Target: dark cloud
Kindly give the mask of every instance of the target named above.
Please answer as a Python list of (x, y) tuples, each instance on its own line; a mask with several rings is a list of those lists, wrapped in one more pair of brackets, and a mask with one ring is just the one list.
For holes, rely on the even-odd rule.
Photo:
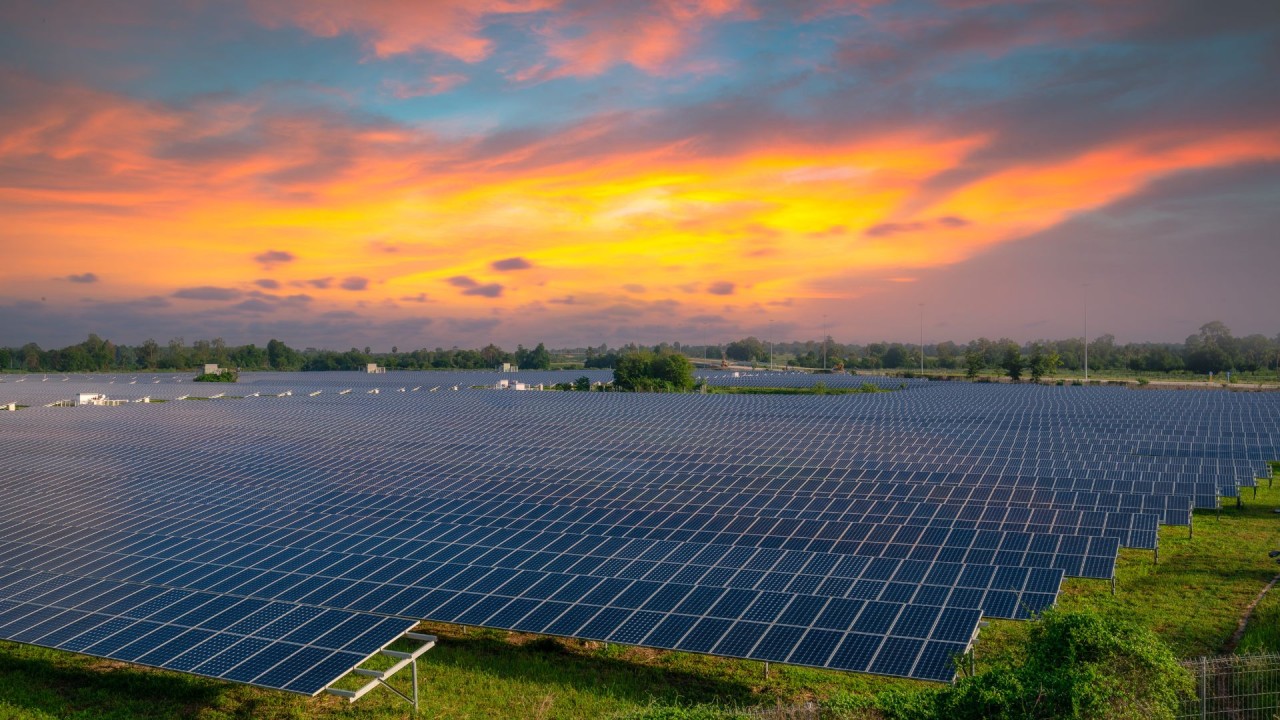
[(279, 264), (283, 264), (291, 262), (295, 260), (297, 256), (287, 251), (269, 250), (255, 256), (254, 259), (265, 267), (270, 268)]
[(172, 294), (173, 297), (182, 299), (212, 301), (224, 301), (236, 299), (241, 295), (241, 291), (231, 288), (225, 288), (209, 286), (196, 287), (179, 289)]
[(99, 280), (98, 276), (90, 271), (82, 274), (73, 274), (66, 277), (67, 280), (74, 283), (89, 284), (98, 282)]
[(333, 277), (327, 277), (321, 278), (312, 279), (295, 283), (295, 285), (302, 286), (308, 286), (319, 289), (326, 289), (330, 287), (333, 281)]
[(496, 298), (502, 295), (504, 288), (502, 285), (495, 283), (486, 283), (488, 284), (477, 285), (463, 290), (461, 294), (471, 296), (478, 296), (490, 298)]
[(502, 296), (504, 288), (501, 284), (494, 283), (482, 284), (469, 276), (453, 276), (446, 280), (450, 285), (462, 289), (462, 295), (495, 298)]
[(735, 283), (726, 281), (718, 281), (710, 284), (706, 289), (709, 294), (725, 296), (734, 294), (735, 290)]
[(265, 278), (254, 281), (254, 284), (265, 289), (279, 289), (280, 283), (274, 279)]
[(265, 313), (270, 312), (275, 309), (275, 305), (265, 300), (256, 298), (252, 298), (231, 306), (230, 310), (252, 313)]
[(365, 277), (346, 277), (341, 283), (342, 288), (349, 291), (363, 291), (367, 289), (369, 281)]
[(420, 293), (413, 296), (403, 296), (399, 298), (402, 301), (406, 302), (425, 303), (429, 301), (429, 296), (425, 293)]
[(893, 223), (891, 222), (874, 225), (868, 228), (863, 234), (869, 237), (887, 237), (905, 232), (913, 232), (921, 230), (925, 227), (924, 223), (919, 222), (903, 223)]
[(897, 223), (893, 222), (877, 224), (870, 227), (864, 232), (864, 236), (876, 238), (887, 237), (903, 233), (916, 233), (930, 228), (955, 229), (966, 227), (971, 223), (967, 220), (957, 216), (945, 216), (932, 221), (922, 221)]
[(491, 268), (496, 271), (502, 272), (529, 269), (533, 267), (532, 263), (522, 257), (513, 257), (495, 261), (491, 263)]

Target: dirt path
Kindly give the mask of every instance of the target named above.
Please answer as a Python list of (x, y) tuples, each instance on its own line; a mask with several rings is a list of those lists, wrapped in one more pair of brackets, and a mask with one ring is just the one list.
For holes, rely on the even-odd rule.
[(1235, 631), (1223, 648), (1223, 654), (1233, 654), (1240, 642), (1252, 615), (1257, 606), (1271, 589), (1280, 581), (1280, 575), (1277, 575), (1265, 586), (1244, 610), (1240, 617)]

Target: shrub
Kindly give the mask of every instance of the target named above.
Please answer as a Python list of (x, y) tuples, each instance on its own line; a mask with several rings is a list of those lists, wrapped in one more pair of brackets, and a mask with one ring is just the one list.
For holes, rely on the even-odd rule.
[(1167, 646), (1148, 629), (1093, 612), (1063, 612), (1050, 609), (1032, 626), (1024, 659), (1017, 664), (1003, 664), (960, 682), (937, 695), (937, 716), (952, 720), (1066, 718), (1082, 720), (1097, 718), (1174, 718), (1181, 699), (1194, 691), (1192, 679)]

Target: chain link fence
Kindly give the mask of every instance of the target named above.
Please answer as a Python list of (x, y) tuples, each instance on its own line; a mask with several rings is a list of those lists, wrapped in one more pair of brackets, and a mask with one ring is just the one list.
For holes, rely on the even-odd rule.
[(1252, 654), (1201, 658), (1182, 662), (1195, 678), (1196, 697), (1185, 704), (1178, 718), (1205, 720), (1275, 720), (1280, 717), (1280, 654)]

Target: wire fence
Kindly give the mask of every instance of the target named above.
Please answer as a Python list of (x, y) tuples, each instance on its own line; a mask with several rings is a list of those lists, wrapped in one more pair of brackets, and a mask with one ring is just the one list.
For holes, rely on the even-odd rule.
[(1280, 654), (1251, 654), (1201, 658), (1182, 662), (1195, 678), (1196, 697), (1185, 704), (1178, 718), (1205, 720), (1273, 720), (1280, 717)]

